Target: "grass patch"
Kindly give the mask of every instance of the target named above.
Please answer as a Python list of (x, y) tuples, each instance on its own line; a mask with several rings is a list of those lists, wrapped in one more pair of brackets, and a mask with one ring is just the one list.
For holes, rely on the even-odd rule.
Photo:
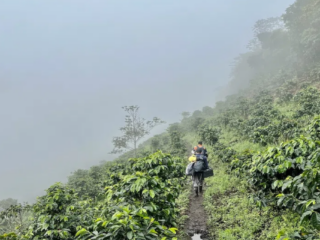
[(189, 237), (188, 236), (185, 230), (185, 224), (189, 217), (188, 215), (189, 203), (189, 197), (191, 193), (191, 191), (190, 184), (186, 184), (183, 191), (176, 200), (177, 207), (179, 210), (179, 215), (177, 220), (179, 232), (178, 231), (177, 238), (180, 239), (186, 239)]
[(261, 151), (265, 149), (265, 147), (264, 147), (259, 144), (250, 142), (251, 141), (245, 140), (244, 141), (238, 142), (233, 145), (232, 148), (238, 152), (242, 152), (248, 149), (250, 150), (257, 151)]
[(228, 131), (224, 129), (221, 134), (219, 140), (220, 143), (227, 145), (229, 145), (230, 142), (233, 142), (239, 140), (239, 135), (238, 137), (236, 133), (234, 132), (236, 131)]
[(205, 197), (204, 202), (206, 211), (208, 215), (208, 224), (210, 233), (213, 239), (224, 240), (272, 240), (277, 238), (278, 232), (283, 231), (285, 228), (286, 233), (294, 231), (298, 227), (296, 222), (299, 222), (299, 216), (289, 211), (276, 211), (269, 207), (260, 209), (253, 204), (249, 199), (250, 194), (247, 187), (247, 182), (227, 173), (227, 165), (216, 161), (213, 163), (215, 174), (215, 176), (206, 180), (207, 189), (205, 193)]
[(278, 110), (285, 116), (289, 118), (292, 118), (294, 114), (297, 109), (297, 104), (292, 101), (291, 101), (284, 103), (280, 104), (276, 104), (275, 103), (274, 108)]

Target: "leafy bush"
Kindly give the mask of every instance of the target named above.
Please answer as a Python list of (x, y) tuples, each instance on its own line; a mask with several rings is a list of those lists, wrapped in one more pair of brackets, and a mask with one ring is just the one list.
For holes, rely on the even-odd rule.
[(98, 199), (79, 197), (77, 192), (69, 186), (58, 183), (49, 188), (46, 195), (39, 198), (37, 202), (33, 207), (33, 220), (28, 229), (21, 236), (14, 233), (2, 235), (0, 239), (12, 240), (27, 239), (69, 239), (77, 239), (81, 240), (90, 239), (154, 239), (169, 238), (176, 239), (177, 219), (180, 210), (176, 208), (176, 201), (185, 183), (184, 178), (184, 171), (185, 167), (182, 160), (159, 151), (144, 158), (130, 159), (127, 165), (116, 164), (111, 166), (108, 170), (109, 181), (104, 183), (108, 185), (105, 189), (105, 193)]
[[(317, 239), (320, 228), (320, 154), (319, 127), (320, 116), (316, 116), (306, 129), (311, 137), (306, 137), (302, 135), (286, 142), (281, 143), (278, 147), (269, 147), (261, 153), (255, 153), (251, 151), (246, 151), (240, 154), (233, 151), (231, 158), (233, 159), (230, 164), (232, 173), (238, 176), (247, 178), (254, 192), (253, 199), (259, 207), (269, 205), (274, 206), (280, 209), (284, 208), (292, 210), (300, 215), (301, 227), (294, 233), (288, 235), (284, 232), (280, 233), (278, 239), (285, 239), (285, 237), (295, 237), (295, 239)], [(224, 148), (219, 152), (230, 152), (230, 149)]]
[(236, 155), (237, 152), (231, 148), (230, 147), (226, 147), (224, 144), (218, 143), (216, 145), (215, 143), (213, 150), (215, 157), (221, 161), (226, 162), (231, 162), (232, 158)]
[(296, 111), (295, 116), (296, 117), (301, 117), (306, 115), (308, 116), (312, 116), (315, 114), (319, 114), (320, 112), (320, 95), (319, 91), (316, 88), (310, 87), (301, 91), (294, 97), (294, 101), (298, 104), (300, 108)]
[(30, 218), (32, 213), (31, 208), (31, 206), (27, 204), (21, 205), (22, 204), (18, 204), (16, 205), (12, 205), (4, 210), (0, 211), (0, 235), (6, 232), (10, 232), (12, 233), (7, 236), (10, 237), (19, 236), (23, 235), (23, 233), (29, 226), (31, 222), (30, 223)]
[(207, 145), (212, 146), (216, 143), (218, 142), (220, 133), (221, 131), (220, 129), (207, 126), (208, 125), (204, 125), (199, 127), (198, 134), (199, 138), (203, 140)]

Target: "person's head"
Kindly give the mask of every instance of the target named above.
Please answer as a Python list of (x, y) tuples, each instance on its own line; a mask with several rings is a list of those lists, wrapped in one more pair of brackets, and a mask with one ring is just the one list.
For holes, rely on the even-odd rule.
[(198, 144), (201, 145), (202, 145), (202, 141), (199, 141)]

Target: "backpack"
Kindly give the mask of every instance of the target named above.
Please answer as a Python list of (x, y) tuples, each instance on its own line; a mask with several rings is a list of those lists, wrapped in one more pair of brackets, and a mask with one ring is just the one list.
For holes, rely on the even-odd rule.
[(196, 161), (203, 161), (204, 159), (204, 155), (196, 155)]
[(195, 162), (191, 162), (191, 163), (187, 165), (186, 170), (186, 175), (188, 176), (192, 176), (194, 171), (193, 167), (194, 163)]
[(193, 168), (194, 172), (203, 172), (204, 168), (204, 162), (205, 161), (201, 160), (196, 159), (198, 160), (194, 163)]
[(196, 148), (201, 150), (201, 154), (206, 155), (204, 156), (208, 157), (207, 149), (202, 146), (200, 147), (201, 146), (197, 146)]
[(197, 150), (201, 150), (201, 154), (204, 154), (205, 150), (203, 146), (202, 147), (198, 146), (196, 148)]

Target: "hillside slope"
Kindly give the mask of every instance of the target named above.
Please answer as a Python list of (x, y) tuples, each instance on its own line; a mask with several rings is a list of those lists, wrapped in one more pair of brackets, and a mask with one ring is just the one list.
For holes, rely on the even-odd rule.
[(127, 160), (132, 156), (130, 152), (123, 155), (115, 161), (92, 167), (88, 170), (78, 170), (71, 175), (67, 184), (57, 184), (50, 187), (46, 195), (39, 198), (33, 206), (13, 206), (0, 213), (0, 239), (181, 239), (187, 235), (182, 231), (187, 219), (192, 219), (192, 215), (187, 215), (189, 189), (184, 173), (189, 150), (199, 139), (203, 140), (209, 151), (210, 166), (214, 168), (215, 177), (206, 180), (206, 190), (204, 194), (204, 201), (207, 217), (207, 225), (211, 239), (283, 239), (320, 239), (320, 153), (320, 48), (320, 0), (297, 0), (281, 18), (272, 18), (258, 21), (254, 27), (255, 38), (249, 45), (248, 52), (242, 54), (236, 59), (232, 74), (232, 79), (225, 92), (235, 94), (227, 96), (225, 100), (216, 103), (214, 107), (207, 106), (192, 113), (182, 113), (183, 118), (181, 122), (170, 125), (166, 132), (151, 138), (138, 148), (138, 158)]

